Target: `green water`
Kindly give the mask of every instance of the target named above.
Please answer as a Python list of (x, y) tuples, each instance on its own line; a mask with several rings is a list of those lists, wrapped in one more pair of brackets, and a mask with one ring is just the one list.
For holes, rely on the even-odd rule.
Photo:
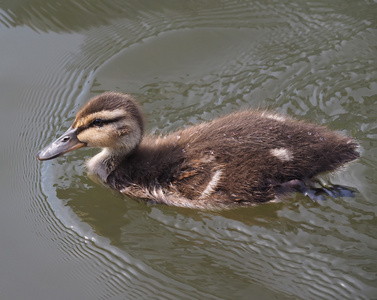
[[(377, 3), (373, 1), (134, 1), (8, 1), (0, 2), (0, 150), (2, 208), (0, 212), (0, 299), (375, 299), (377, 295), (377, 141)], [(78, 110), (90, 97), (107, 90), (132, 93), (139, 101), (146, 115), (148, 133), (161, 134), (244, 108), (264, 108), (321, 124), (355, 137), (360, 144), (361, 159), (344, 170), (328, 177), (331, 182), (356, 188), (358, 192), (353, 199), (330, 199), (316, 204), (302, 195), (294, 195), (284, 202), (217, 213), (146, 204), (116, 195), (87, 179), (84, 164), (97, 150), (80, 150), (54, 160), (41, 163), (36, 160), (37, 151), (67, 129)]]

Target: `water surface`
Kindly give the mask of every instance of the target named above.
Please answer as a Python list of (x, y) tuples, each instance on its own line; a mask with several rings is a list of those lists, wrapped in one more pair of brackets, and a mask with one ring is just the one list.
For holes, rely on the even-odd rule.
[[(376, 299), (377, 291), (377, 209), (376, 152), (377, 126), (377, 4), (372, 1), (320, 1), (312, 2), (290, 1), (126, 1), (23, 1), (0, 2), (0, 25), (1, 151), (0, 155), (2, 202), (0, 213), (0, 298), (6, 299), (251, 299)], [(323, 178), (333, 183), (353, 187), (359, 191), (353, 199), (330, 199), (316, 203), (301, 195), (293, 195), (287, 201), (217, 213), (147, 204), (121, 197), (88, 180), (84, 162), (97, 150), (80, 150), (52, 161), (38, 162), (35, 157), (38, 150), (67, 129), (78, 109), (91, 97), (107, 90), (133, 93), (146, 113), (148, 133), (159, 135), (244, 108), (261, 108), (326, 125), (345, 134), (354, 136), (360, 144), (361, 159), (340, 172)]]

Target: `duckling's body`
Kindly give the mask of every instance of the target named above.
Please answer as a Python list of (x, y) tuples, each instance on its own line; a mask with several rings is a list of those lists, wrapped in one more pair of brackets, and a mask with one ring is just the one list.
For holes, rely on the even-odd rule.
[(132, 197), (177, 206), (210, 209), (246, 206), (269, 201), (286, 193), (298, 189), (302, 182), (324, 172), (334, 170), (358, 157), (357, 145), (352, 138), (342, 136), (324, 127), (297, 121), (271, 113), (248, 110), (231, 114), (208, 123), (204, 123), (184, 129), (163, 137), (142, 136), (143, 124), (139, 108), (130, 96), (117, 93), (106, 93), (91, 100), (78, 114), (70, 130), (75, 132), (75, 136), (66, 142), (67, 134), (58, 139), (55, 143), (74, 143), (73, 149), (69, 146), (58, 153), (49, 146), (39, 153), (39, 159), (49, 159), (82, 146), (103, 147), (103, 151), (92, 158), (88, 163), (89, 174), (96, 177), (112, 188)]

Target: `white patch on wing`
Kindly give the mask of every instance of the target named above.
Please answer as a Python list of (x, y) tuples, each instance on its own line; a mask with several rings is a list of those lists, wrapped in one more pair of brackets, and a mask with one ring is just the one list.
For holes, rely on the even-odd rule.
[(266, 112), (262, 112), (261, 116), (265, 118), (274, 120), (282, 122), (286, 121), (286, 118), (284, 116), (277, 114), (270, 113)]
[(282, 161), (285, 162), (289, 161), (293, 159), (293, 155), (291, 151), (285, 148), (275, 148), (270, 150), (271, 155), (275, 156), (276, 157)]
[(200, 198), (204, 198), (204, 197), (208, 196), (214, 191), (218, 184), (222, 174), (222, 170), (220, 169), (221, 170), (217, 170), (208, 184), (202, 193), (200, 197)]
[(267, 118), (275, 120), (282, 122), (284, 122), (286, 120), (283, 116), (279, 115), (275, 115), (271, 114), (273, 115), (266, 115), (266, 119)]

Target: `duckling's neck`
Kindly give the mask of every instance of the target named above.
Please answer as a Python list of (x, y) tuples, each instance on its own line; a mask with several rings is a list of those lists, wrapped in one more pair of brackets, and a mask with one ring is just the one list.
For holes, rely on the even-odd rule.
[(103, 148), (101, 152), (96, 155), (87, 162), (87, 166), (89, 175), (98, 177), (102, 182), (106, 182), (108, 177), (111, 172), (115, 170), (115, 169), (124, 158), (129, 155), (130, 152), (118, 151), (114, 149), (110, 148)]

